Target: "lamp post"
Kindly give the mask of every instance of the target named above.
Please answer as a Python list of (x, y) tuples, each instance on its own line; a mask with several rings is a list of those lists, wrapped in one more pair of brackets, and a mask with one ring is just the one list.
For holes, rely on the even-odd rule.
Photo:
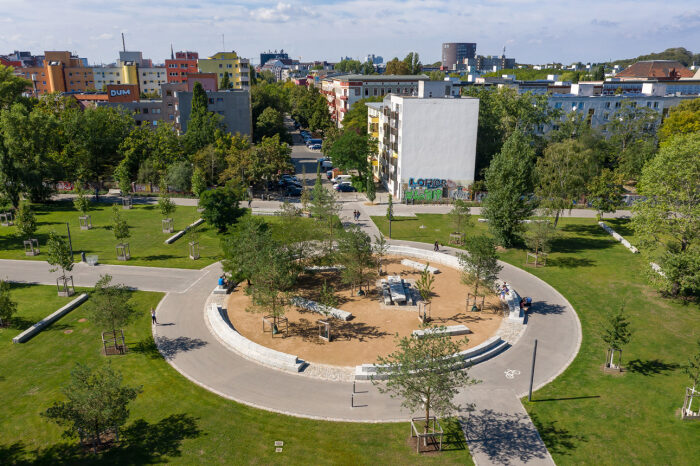
[(73, 252), (72, 243), (69, 224), (70, 223), (66, 222), (68, 237), (69, 241), (69, 245), (71, 254), (71, 261), (75, 260), (74, 259), (74, 255)]

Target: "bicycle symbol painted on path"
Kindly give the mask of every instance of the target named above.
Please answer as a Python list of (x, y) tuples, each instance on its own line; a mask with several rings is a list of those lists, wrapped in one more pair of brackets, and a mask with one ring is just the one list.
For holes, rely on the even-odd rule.
[(505, 377), (508, 379), (514, 379), (515, 376), (520, 375), (521, 372), (518, 370), (513, 369), (509, 369), (505, 371)]

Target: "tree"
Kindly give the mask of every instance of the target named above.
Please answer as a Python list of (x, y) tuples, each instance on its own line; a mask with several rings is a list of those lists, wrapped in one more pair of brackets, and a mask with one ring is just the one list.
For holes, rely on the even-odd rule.
[(125, 165), (119, 164), (115, 170), (114, 177), (117, 182), (119, 188), (123, 197), (126, 198), (128, 197), (132, 190), (131, 182), (128, 171)]
[(184, 138), (184, 142), (188, 153), (193, 154), (199, 150), (215, 141), (218, 129), (222, 127), (221, 116), (209, 111), (208, 108), (208, 98), (200, 82), (195, 82), (193, 89), (192, 104), (190, 118), (187, 124), (187, 129)]
[(348, 59), (344, 59), (334, 65), (334, 70), (351, 73), (360, 73), (362, 68), (362, 64), (357, 60)]
[(657, 156), (645, 166), (638, 187), (638, 193), (647, 199), (634, 204), (632, 222), (635, 232), (646, 255), (660, 265), (665, 275), (652, 274), (652, 280), (661, 291), (675, 297), (680, 296), (696, 296), (700, 291), (700, 245), (698, 241), (700, 234), (700, 185), (698, 181), (700, 177), (700, 133), (676, 136), (666, 141), (661, 148)]
[(482, 215), (488, 219), (488, 226), (498, 243), (506, 247), (512, 246), (519, 238), (523, 228), (522, 221), (531, 215), (534, 207), (531, 195), (534, 187), (535, 155), (528, 137), (520, 131), (515, 131), (506, 141), (501, 150), (492, 160), (485, 177), (488, 194), (484, 201), (484, 208)]
[(333, 248), (334, 238), (334, 230), (338, 221), (337, 217), (341, 208), (334, 194), (330, 192), (321, 184), (320, 179), (318, 179), (312, 191), (312, 199), (310, 205), (310, 210), (311, 214), (319, 223), (327, 228), (327, 237), (328, 255), (330, 255)]
[(128, 224), (125, 218), (123, 217), (121, 209), (115, 204), (112, 208), (112, 227), (113, 233), (117, 241), (121, 242), (126, 239), (130, 237), (130, 233)]
[(623, 101), (621, 107), (612, 114), (608, 123), (603, 128), (610, 136), (608, 140), (615, 163), (614, 167), (628, 179), (637, 180), (645, 163), (653, 157), (657, 147), (657, 140), (656, 131), (661, 117), (655, 110), (646, 107), (636, 106), (636, 102)]
[(202, 216), (208, 223), (217, 228), (219, 232), (225, 231), (229, 225), (233, 224), (245, 213), (244, 209), (239, 208), (239, 203), (242, 197), (239, 192), (230, 187), (226, 186), (208, 190), (201, 194), (199, 205), (203, 209)]
[(282, 114), (274, 108), (268, 107), (261, 114), (256, 121), (256, 125), (254, 135), (254, 139), (256, 142), (261, 140), (266, 137), (280, 136), (284, 139), (287, 133), (285, 128)]
[(319, 94), (315, 99), (313, 104), (311, 117), (309, 118), (308, 123), (309, 128), (313, 131), (319, 131), (324, 132), (333, 125), (326, 98)]
[(86, 216), (90, 209), (90, 201), (85, 190), (80, 187), (76, 189), (77, 194), (73, 201), (74, 207), (80, 212), (82, 216)]
[(601, 81), (605, 80), (605, 74), (604, 67), (605, 66), (601, 65), (597, 67), (596, 68), (593, 74), (592, 79), (595, 81)]
[(696, 352), (693, 356), (688, 358), (687, 364), (683, 365), (683, 370), (685, 374), (689, 377), (694, 391), (700, 380), (700, 340), (698, 340), (696, 347)]
[(9, 282), (0, 279), (0, 326), (6, 325), (10, 321), (17, 310), (17, 303), (11, 299), (10, 291), (11, 287)]
[(453, 204), (453, 206), (449, 214), (450, 220), (454, 228), (454, 232), (460, 233), (461, 234), (465, 228), (469, 225), (471, 218), (470, 213), (470, 209), (466, 202), (460, 199), (456, 199)]
[(460, 253), (458, 256), (460, 264), (463, 268), (462, 273), (462, 281), (467, 284), (474, 284), (474, 295), (478, 296), (479, 286), (491, 287), (502, 267), (498, 263), (496, 251), (496, 245), (493, 239), (485, 235), (481, 235), (470, 238), (466, 243), (466, 248), (467, 254)]
[(329, 150), (328, 154), (335, 166), (345, 171), (353, 170), (357, 170), (360, 179), (364, 181), (371, 173), (370, 166), (368, 158), (371, 152), (369, 140), (367, 134), (360, 135), (352, 131), (344, 131)]
[(387, 254), (389, 246), (387, 241), (385, 237), (380, 234), (379, 236), (375, 236), (374, 241), (373, 250), (376, 260), (378, 275), (382, 275), (382, 268), (384, 259)]
[(667, 117), (664, 119), (659, 131), (659, 138), (662, 143), (675, 135), (695, 133), (700, 131), (700, 98), (689, 100), (684, 100), (677, 105), (670, 108)]
[(13, 103), (19, 101), (23, 93), (33, 86), (31, 82), (14, 74), (14, 68), (9, 66), (0, 65), (0, 110), (11, 107)]
[(622, 347), (629, 343), (632, 333), (631, 329), (629, 327), (629, 322), (624, 315), (622, 307), (615, 315), (610, 316), (606, 326), (604, 327), (602, 339), (608, 346), (610, 357), (610, 359), (606, 361), (606, 367), (613, 367), (613, 361), (614, 351), (617, 351), (621, 353)]
[[(426, 307), (430, 306), (433, 294), (434, 276), (428, 269), (430, 264), (428, 262), (425, 268), (421, 271), (420, 278), (414, 282)], [(428, 320), (428, 314), (425, 309), (421, 317), (419, 310), (419, 315), (424, 323)]]
[(103, 435), (124, 425), (129, 417), (129, 403), (135, 399), (142, 390), (141, 387), (132, 387), (124, 386), (122, 375), (109, 365), (93, 370), (88, 366), (77, 362), (72, 371), (70, 380), (62, 391), (68, 401), (57, 401), (41, 415), (67, 428), (64, 435), (70, 437), (80, 435), (89, 437), (96, 451), (96, 446), (101, 444)]
[(622, 203), (623, 181), (621, 176), (609, 169), (604, 168), (599, 175), (590, 182), (588, 188), (588, 197), (592, 205), (597, 211), (598, 221), (602, 218), (604, 213), (609, 212), (614, 213), (617, 207)]
[(57, 234), (55, 231), (50, 231), (47, 243), (47, 252), (48, 256), (47, 260), (48, 264), (54, 267), (49, 270), (52, 272), (56, 272), (60, 267), (62, 276), (65, 277), (66, 271), (70, 272), (73, 268), (74, 264), (70, 248), (65, 239)]
[(525, 234), (525, 242), (528, 248), (534, 251), (535, 255), (535, 266), (539, 265), (538, 264), (540, 253), (549, 253), (551, 244), (556, 235), (556, 231), (549, 221), (548, 219), (544, 221), (536, 221), (531, 223)]
[(131, 293), (125, 285), (119, 284), (111, 284), (112, 276), (108, 275), (102, 275), (95, 285), (90, 297), (89, 306), (93, 319), (97, 326), (106, 327), (110, 330), (116, 343), (117, 338), (116, 329), (127, 325), (135, 316), (137, 311), (131, 302)]
[(224, 259), (222, 263), (223, 269), (233, 281), (239, 282), (245, 279), (249, 284), (258, 260), (258, 252), (269, 239), (268, 225), (261, 218), (252, 216), (244, 216), (239, 222), (229, 229), (229, 231), (222, 241), (222, 246)]
[(176, 206), (168, 192), (168, 188), (166, 183), (162, 182), (160, 186), (160, 190), (158, 202), (158, 206), (161, 213), (164, 219), (168, 219), (176, 209)]
[(444, 72), (440, 71), (431, 71), (428, 75), (431, 81), (444, 81), (446, 75)]
[(408, 336), (397, 339), (397, 349), (386, 357), (379, 356), (377, 363), (377, 378), (387, 377), (384, 383), (372, 378), (372, 383), (378, 386), (381, 393), (388, 393), (393, 397), (403, 398), (402, 406), (411, 412), (421, 409), (425, 411), (425, 421), (424, 432), (428, 431), (431, 410), (444, 417), (461, 408), (452, 401), (461, 388), (478, 382), (469, 376), (467, 370), (455, 370), (458, 362), (454, 356), (468, 340), (455, 341), (444, 331), (445, 327), (422, 326), (426, 332), (422, 338)]
[(356, 225), (351, 225), (339, 236), (338, 245), (338, 250), (341, 262), (345, 267), (342, 271), (343, 280), (346, 284), (350, 284), (353, 294), (356, 286), (362, 289), (362, 285), (366, 284), (369, 289), (370, 280), (375, 276), (374, 271), (375, 262), (373, 256), (373, 251), (370, 237)]
[(382, 96), (373, 96), (361, 99), (352, 105), (352, 106), (345, 114), (342, 121), (343, 129), (346, 131), (353, 131), (360, 135), (367, 135), (368, 131), (368, 108), (366, 103), (371, 102), (381, 102), (383, 98)]
[(192, 193), (199, 199), (201, 195), (207, 188), (206, 180), (202, 170), (198, 169), (193, 170), (191, 181)]
[(361, 66), (361, 74), (368, 75), (370, 75), (377, 74), (374, 65), (372, 61), (366, 61), (368, 62), (364, 62)]
[(23, 238), (29, 239), (33, 236), (37, 229), (36, 218), (32, 208), (27, 202), (20, 204), (15, 222)]
[(375, 184), (374, 177), (371, 171), (370, 172), (367, 177), (366, 194), (367, 198), (370, 203), (373, 203), (376, 198), (376, 188)]
[(220, 82), (220, 86), (218, 86), (222, 89), (228, 89), (232, 88), (232, 84), (230, 81), (228, 72), (224, 72), (223, 76)]
[(592, 150), (583, 146), (578, 140), (568, 140), (561, 142), (549, 144), (544, 153), (544, 157), (537, 160), (536, 167), (537, 177), (539, 184), (535, 192), (539, 199), (541, 206), (550, 214), (555, 216), (554, 225), (556, 229), (560, 215), (564, 210), (573, 208), (575, 202), (579, 200), (586, 192), (587, 185), (594, 176), (598, 166)]
[(409, 67), (404, 61), (400, 61), (397, 57), (395, 57), (386, 63), (385, 75), (408, 75), (410, 71)]
[(394, 217), (393, 212), (393, 197), (390, 193), (388, 196), (388, 200), (387, 211), (386, 216), (389, 221), (392, 221)]
[(409, 52), (403, 61), (406, 65), (408, 70), (408, 74), (414, 75), (419, 74), (422, 70), (422, 65), (419, 58), (419, 54), (416, 52)]
[(180, 192), (186, 192), (190, 190), (190, 185), (193, 173), (192, 164), (188, 161), (183, 160), (183, 161), (176, 162), (168, 166), (165, 178), (166, 180), (167, 186), (174, 188), (175, 191)]

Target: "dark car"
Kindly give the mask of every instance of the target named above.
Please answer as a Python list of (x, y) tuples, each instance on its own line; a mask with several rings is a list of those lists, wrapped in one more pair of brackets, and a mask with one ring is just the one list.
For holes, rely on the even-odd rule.
[(291, 187), (296, 187), (301, 188), (301, 184), (299, 182), (289, 179), (282, 179), (278, 182), (278, 186), (283, 189)]
[(285, 195), (287, 196), (294, 197), (298, 197), (302, 194), (302, 190), (301, 186), (295, 185), (290, 185), (286, 187), (285, 191)]
[(356, 188), (351, 185), (352, 184), (346, 183), (342, 183), (335, 185), (333, 188), (340, 192), (356, 192)]

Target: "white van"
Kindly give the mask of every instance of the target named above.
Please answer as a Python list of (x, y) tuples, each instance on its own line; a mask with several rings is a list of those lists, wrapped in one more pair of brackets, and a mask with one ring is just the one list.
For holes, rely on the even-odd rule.
[(348, 182), (348, 183), (352, 181), (352, 177), (351, 175), (341, 174), (343, 175), (338, 175), (331, 181), (335, 184), (339, 184), (344, 182)]

